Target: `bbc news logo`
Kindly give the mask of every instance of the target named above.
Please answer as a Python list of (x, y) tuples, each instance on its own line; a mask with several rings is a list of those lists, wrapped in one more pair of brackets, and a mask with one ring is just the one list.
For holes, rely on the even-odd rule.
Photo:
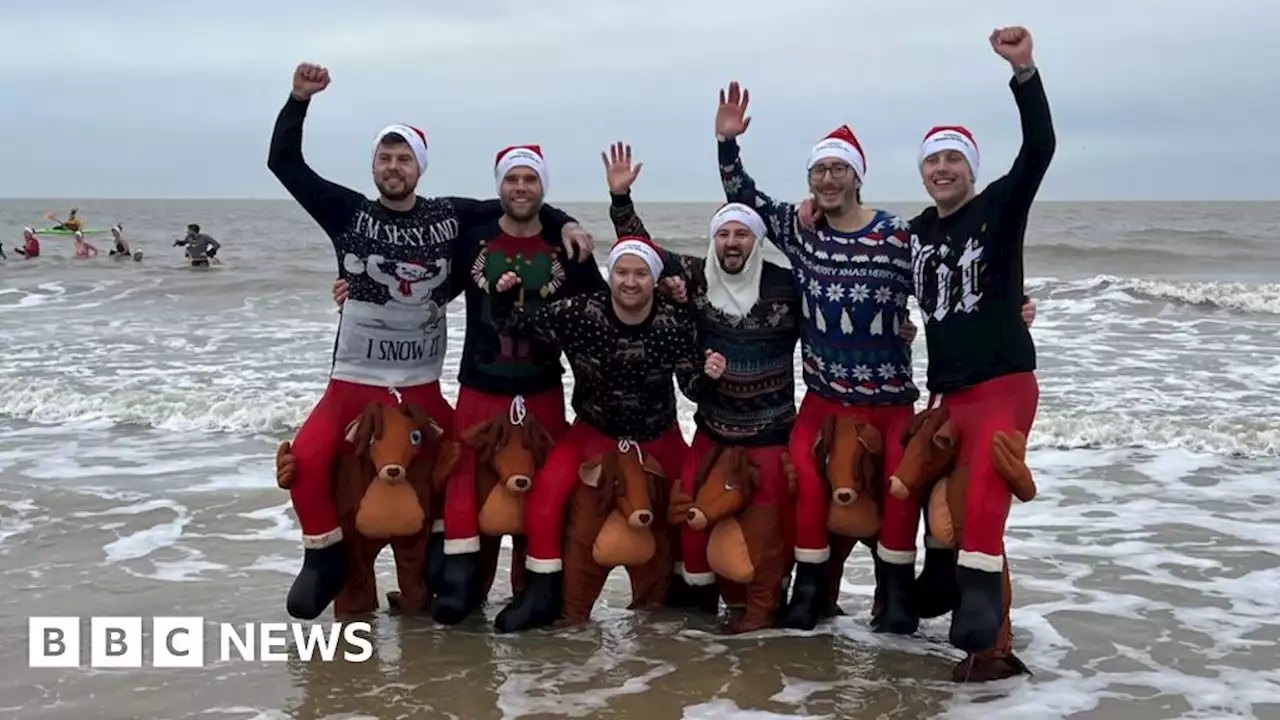
[[(221, 623), (217, 625), (218, 647), (217, 659), (221, 662), (244, 661), (280, 662), (289, 660), (288, 648), (291, 638), (301, 660), (327, 662), (341, 661), (357, 663), (368, 661), (373, 655), (372, 630), (369, 622), (335, 623), (327, 625), (294, 623)], [(145, 639), (143, 617), (90, 617), (88, 639), (90, 668), (138, 668), (143, 666), (144, 647), (150, 647), (150, 665), (154, 667), (188, 668), (206, 665), (205, 620), (199, 617), (155, 617), (151, 619), (150, 643)], [(29, 668), (73, 668), (82, 666), (81, 617), (30, 617), (29, 622)]]

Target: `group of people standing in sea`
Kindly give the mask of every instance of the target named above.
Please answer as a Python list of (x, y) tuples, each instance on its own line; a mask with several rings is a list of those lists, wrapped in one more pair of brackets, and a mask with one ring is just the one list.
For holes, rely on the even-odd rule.
[[(988, 680), (1028, 671), (1013, 653), (1005, 524), (1016, 489), (1032, 482), (1023, 459), (1039, 396), (1030, 326), (1035, 310), (1024, 293), (1024, 239), (1029, 211), (1056, 149), (1050, 112), (1027, 29), (1009, 26), (992, 32), (989, 45), (1013, 67), (1010, 88), (1021, 116), (1022, 146), (1010, 170), (979, 193), (980, 152), (973, 132), (955, 124), (932, 127), (918, 146), (918, 170), (933, 204), (911, 220), (862, 204), (869, 159), (852, 128), (844, 124), (816, 143), (805, 160), (811, 198), (793, 205), (761, 192), (745, 168), (738, 144), (748, 129), (748, 93), (735, 83), (722, 90), (715, 123), (725, 204), (710, 218), (705, 256), (672, 253), (644, 227), (630, 196), (641, 169), (624, 143), (610, 147), (603, 156), (616, 234), (603, 276), (592, 255), (593, 240), (573, 218), (544, 202), (549, 187), (546, 161), (538, 145), (508, 146), (494, 160), (499, 200), (418, 197), (414, 190), (428, 167), (428, 136), (411, 125), (392, 125), (378, 133), (371, 156), (377, 200), (319, 177), (302, 158), (302, 129), (311, 101), (331, 83), (327, 68), (302, 63), (274, 129), (267, 165), (332, 240), (341, 272), (334, 296), (342, 305), (328, 388), (291, 443), (283, 444), (277, 461), (303, 533), (304, 562), (286, 600), (291, 615), (312, 620), (328, 607), (347, 581), (346, 538), (335, 507), (331, 473), (340, 452), (361, 452), (349, 430), (368, 403), (416, 405), (443, 440), (455, 440), (461, 456), (430, 519), (429, 610), (438, 621), (456, 624), (484, 601), (476, 477), (475, 428), (498, 418), (534, 418), (553, 444), (531, 477), (518, 477), (524, 504), (513, 600), (495, 618), (498, 632), (513, 632), (585, 620), (608, 572), (599, 517), (584, 541), (576, 516), (594, 512), (577, 494), (594, 492), (623, 508), (627, 533), (650, 533), (657, 543), (641, 554), (645, 572), (631, 565), (635, 603), (713, 612), (748, 608), (730, 627), (739, 632), (770, 626), (807, 629), (834, 615), (843, 565), (858, 541), (870, 546), (877, 578), (871, 625), (880, 632), (914, 634), (921, 618), (951, 613), (950, 642), (965, 653), (956, 680)], [(456, 409), (441, 394), (447, 302), (465, 294), (466, 329)], [(928, 409), (916, 413), (908, 297), (918, 299), (928, 348)], [(732, 512), (702, 502), (707, 493), (734, 497), (746, 537), (746, 558), (716, 560), (733, 539), (709, 526)], [(679, 427), (673, 380), (697, 408), (691, 444)], [(565, 421), (562, 352), (574, 374), (572, 423)], [(790, 269), (764, 261), (760, 247), (767, 239), (789, 259)], [(917, 534), (922, 516), (927, 519), (924, 570), (916, 575)], [(806, 393), (796, 408), (794, 357), (798, 341)], [(770, 564), (783, 567), (763, 589), (746, 580)], [(641, 468), (651, 482), (636, 495), (627, 468)], [(866, 518), (840, 514), (870, 502)], [(763, 550), (753, 536), (774, 537)]]
[[(67, 218), (46, 229), (24, 227), (22, 244), (13, 248), (16, 255), (25, 259), (35, 259), (41, 255), (40, 232), (52, 232), (62, 236), (69, 234), (72, 239), (74, 256), (79, 259), (94, 258), (100, 254), (99, 249), (86, 239), (86, 230), (78, 208), (72, 207)], [(193, 267), (206, 267), (217, 262), (216, 255), (220, 245), (217, 240), (202, 232), (199, 224), (189, 223), (185, 236), (173, 242), (173, 247), (185, 247), (185, 260)], [(131, 258), (140, 262), (143, 256), (142, 251), (131, 247), (129, 240), (125, 237), (123, 223), (117, 223), (108, 230), (111, 236), (111, 247), (107, 256), (119, 259)], [(2, 246), (0, 246), (0, 258), (7, 259)], [(49, 220), (58, 220), (51, 215), (45, 215)]]

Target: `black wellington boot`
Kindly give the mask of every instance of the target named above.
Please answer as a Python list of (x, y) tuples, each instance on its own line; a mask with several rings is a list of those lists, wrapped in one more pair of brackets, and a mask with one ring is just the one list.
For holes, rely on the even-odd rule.
[(958, 567), (956, 575), (959, 589), (959, 603), (953, 614), (949, 637), (952, 645), (966, 653), (979, 653), (995, 647), (1002, 621), (1003, 601), (1002, 573), (981, 571), (966, 567)]
[(796, 562), (794, 568), (795, 578), (790, 599), (782, 616), (780, 626), (785, 628), (809, 630), (815, 628), (819, 620), (823, 618), (830, 599), (830, 582), (827, 562), (818, 563)]
[(427, 563), (425, 569), (425, 580), (429, 591), (433, 596), (444, 580), (443, 576), (445, 564), (444, 543), (445, 536), (443, 532), (430, 533), (429, 537)]
[(880, 595), (884, 604), (877, 623), (873, 625), (876, 632), (888, 632), (893, 634), (910, 635), (918, 629), (919, 617), (914, 595), (915, 573), (914, 564), (908, 565), (888, 563), (877, 558), (875, 562), (879, 563), (878, 580), (882, 587)]
[(288, 615), (303, 620), (314, 620), (332, 603), (344, 586), (345, 580), (345, 559), (343, 553), (343, 542), (339, 542), (321, 549), (305, 549), (303, 565), (288, 594), (286, 604)]
[(924, 566), (922, 571), (915, 581), (915, 596), (920, 618), (936, 618), (955, 610), (959, 601), (959, 592), (956, 574), (958, 551), (947, 548), (926, 548)]
[(434, 596), (431, 601), (431, 615), (437, 622), (448, 625), (457, 624), (466, 618), (480, 603), (481, 584), (478, 569), (478, 552), (444, 555), (440, 584), (433, 588)]
[(720, 596), (718, 589), (714, 583), (703, 585), (690, 585), (681, 574), (677, 573), (672, 576), (665, 603), (667, 607), (679, 609), (687, 609), (714, 615), (718, 613)]
[(553, 625), (561, 617), (563, 610), (563, 572), (542, 573), (530, 571), (525, 574), (526, 584), (524, 591), (517, 595), (497, 616), (494, 626), (496, 631), (502, 633), (515, 632)]

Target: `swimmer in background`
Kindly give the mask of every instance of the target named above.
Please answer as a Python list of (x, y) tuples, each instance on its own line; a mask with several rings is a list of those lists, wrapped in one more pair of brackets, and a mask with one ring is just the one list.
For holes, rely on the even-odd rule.
[(35, 232), (32, 228), (26, 227), (23, 232), (24, 242), (22, 246), (15, 248), (15, 252), (24, 258), (31, 259), (39, 256), (40, 252), (40, 244), (37, 236)]
[(110, 229), (114, 245), (109, 252), (109, 256), (116, 257), (128, 257), (132, 255), (130, 247), (123, 235), (122, 228), (122, 223), (118, 223)]
[(175, 241), (174, 246), (186, 246), (186, 256), (193, 267), (208, 267), (211, 261), (217, 263), (216, 254), (220, 247), (218, 241), (206, 234), (202, 233), (198, 224), (192, 223), (187, 226), (187, 235), (182, 239)]
[(73, 237), (76, 258), (83, 258), (96, 257), (99, 253), (98, 249), (94, 246), (86, 241), (82, 232), (76, 231)]

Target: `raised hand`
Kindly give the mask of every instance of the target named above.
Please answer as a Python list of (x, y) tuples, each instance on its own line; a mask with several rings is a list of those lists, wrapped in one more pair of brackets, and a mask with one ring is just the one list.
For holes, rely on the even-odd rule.
[(747, 131), (751, 118), (745, 115), (749, 102), (749, 92), (741, 88), (738, 82), (734, 81), (729, 84), (727, 91), (722, 89), (719, 94), (719, 104), (715, 120), (716, 135), (727, 139), (736, 138)]
[(321, 92), (327, 88), (331, 80), (328, 69), (322, 66), (309, 63), (301, 63), (295, 70), (292, 82), (292, 95), (299, 100), (308, 100), (315, 94)]
[(640, 173), (643, 163), (632, 164), (632, 147), (621, 142), (617, 142), (609, 148), (608, 152), (602, 152), (602, 158), (606, 171), (606, 180), (611, 193), (618, 195), (623, 195), (627, 194)]
[(1032, 36), (1026, 28), (1018, 26), (994, 29), (989, 38), (993, 50), (1001, 57), (1016, 66), (1024, 66), (1033, 64), (1032, 56), (1033, 46)]

